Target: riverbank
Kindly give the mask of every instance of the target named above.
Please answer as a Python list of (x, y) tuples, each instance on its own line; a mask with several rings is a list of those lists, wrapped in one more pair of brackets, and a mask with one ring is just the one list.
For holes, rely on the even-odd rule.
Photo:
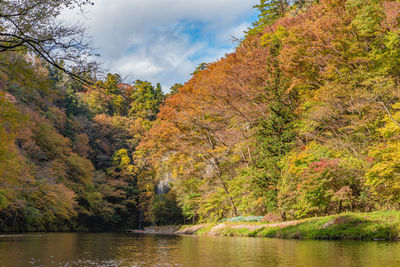
[(143, 233), (170, 234), (198, 235), (215, 236), (234, 236), (257, 237), (286, 238), (284, 239), (315, 239), (338, 240), (400, 240), (400, 211), (386, 211), (384, 212), (358, 213), (345, 213), (329, 216), (312, 218), (301, 220), (273, 223), (257, 223), (247, 222), (243, 223), (227, 222), (194, 225), (174, 226), (160, 226), (148, 227), (144, 229)]

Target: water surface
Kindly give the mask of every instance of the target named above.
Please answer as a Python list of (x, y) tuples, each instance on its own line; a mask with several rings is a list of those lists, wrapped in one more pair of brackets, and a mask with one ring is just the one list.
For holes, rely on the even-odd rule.
[(400, 266), (400, 242), (394, 242), (325, 241), (309, 241), (257, 238), (223, 237), (176, 236), (162, 235), (147, 235), (128, 233), (83, 234), (79, 233), (65, 233), (45, 234), (0, 235), (0, 266), (188, 266), (192, 267), (199, 266), (326, 266)]

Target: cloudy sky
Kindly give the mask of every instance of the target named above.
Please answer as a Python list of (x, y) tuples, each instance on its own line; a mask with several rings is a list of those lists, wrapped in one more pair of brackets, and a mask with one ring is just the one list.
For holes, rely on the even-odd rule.
[(95, 5), (87, 8), (86, 23), (95, 46), (100, 54), (107, 70), (111, 72), (117, 72), (123, 75), (129, 83), (137, 79), (147, 80), (155, 83), (160, 82), (164, 89), (177, 82), (183, 83), (188, 80), (195, 67), (201, 62), (212, 62), (232, 51), (235, 44), (230, 35), (240, 38), (256, 16), (255, 12), (252, 8), (259, 0), (102, 0), (94, 0)]

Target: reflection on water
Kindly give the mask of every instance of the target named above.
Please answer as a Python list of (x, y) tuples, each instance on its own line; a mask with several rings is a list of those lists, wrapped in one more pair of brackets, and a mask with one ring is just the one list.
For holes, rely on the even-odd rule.
[(288, 240), (256, 238), (179, 236), (155, 235), (144, 235), (127, 233), (115, 234), (87, 234), (64, 233), (60, 234), (35, 234), (13, 235), (0, 235), (0, 266), (188, 266), (192, 267), (199, 266), (384, 266), (400, 266), (400, 243), (396, 242), (319, 241), (310, 241)]

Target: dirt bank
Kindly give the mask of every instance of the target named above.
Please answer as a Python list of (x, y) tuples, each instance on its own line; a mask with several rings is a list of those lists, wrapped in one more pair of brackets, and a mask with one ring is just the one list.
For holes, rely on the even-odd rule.
[(157, 226), (145, 228), (141, 233), (164, 234), (199, 235), (214, 236), (237, 236), (260, 237), (288, 238), (303, 239), (341, 239), (364, 240), (399, 240), (400, 234), (400, 211), (387, 211), (385, 212), (357, 213), (344, 213), (336, 215), (322, 217), (318, 217), (301, 220), (273, 223), (254, 223), (250, 222), (238, 223), (228, 222), (192, 225), (176, 226)]

